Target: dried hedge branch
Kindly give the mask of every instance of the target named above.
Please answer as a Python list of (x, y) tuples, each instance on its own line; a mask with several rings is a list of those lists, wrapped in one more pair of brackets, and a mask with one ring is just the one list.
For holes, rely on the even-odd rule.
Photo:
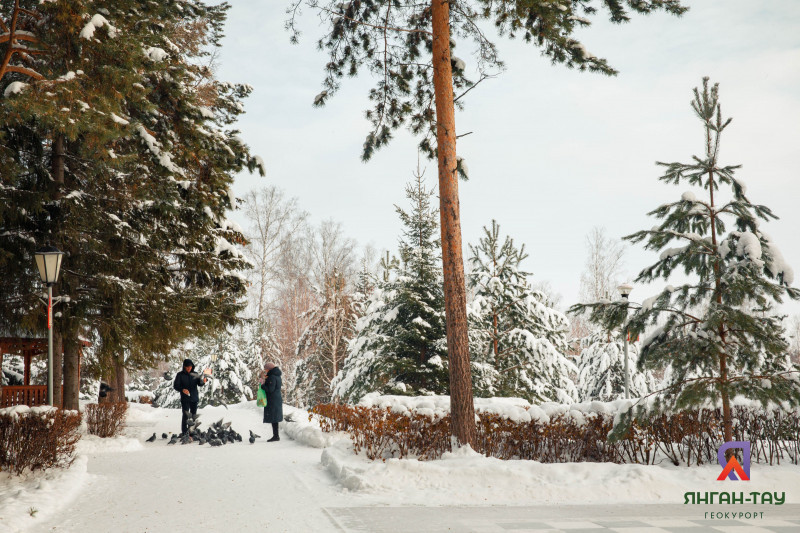
[(112, 403), (93, 404), (86, 405), (85, 413), (87, 426), (89, 433), (104, 438), (112, 437), (120, 433), (125, 428), (125, 419), (128, 408), (128, 402), (118, 402)]
[[(515, 422), (496, 414), (478, 413), (476, 451), (500, 459), (525, 459), (548, 463), (579, 462), (600, 462), (654, 464), (666, 460), (675, 464), (696, 465), (717, 462), (716, 451), (723, 442), (721, 409), (703, 409), (658, 416), (634, 422), (625, 438), (614, 442), (607, 440), (613, 426), (613, 415), (606, 413), (584, 413), (582, 422), (565, 414), (552, 416), (548, 422), (533, 420), (523, 423)], [(351, 435), (356, 453), (363, 451), (370, 460), (412, 456), (422, 460), (434, 459), (451, 450), (450, 417), (431, 417), (413, 413), (394, 413), (388, 408), (327, 404), (321, 404), (311, 409), (311, 416), (318, 414), (322, 431), (345, 431)], [(751, 461), (773, 464), (786, 460), (800, 465), (800, 415), (779, 410), (767, 411), (738, 406), (733, 409), (734, 424), (734, 440), (751, 441)]]
[(80, 438), (81, 415), (77, 412), (46, 407), (29, 409), (18, 413), (7, 408), (6, 413), (0, 414), (0, 470), (9, 471), (18, 476), (26, 471), (44, 470), (54, 467), (69, 467), (74, 460), (75, 447)]

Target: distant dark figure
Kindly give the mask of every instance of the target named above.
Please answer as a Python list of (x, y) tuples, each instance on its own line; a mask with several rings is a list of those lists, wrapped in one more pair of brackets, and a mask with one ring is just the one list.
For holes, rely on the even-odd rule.
[(283, 420), (281, 386), (282, 382), (281, 377), (282, 372), (277, 366), (272, 363), (268, 363), (264, 366), (267, 371), (266, 378), (261, 387), (266, 393), (267, 399), (267, 406), (264, 407), (264, 415), (263, 422), (272, 424), (273, 437), (266, 442), (274, 442), (280, 440), (278, 430), (278, 423)]
[(111, 387), (106, 383), (101, 381), (99, 389), (99, 395), (98, 393), (99, 398), (106, 398), (109, 392), (113, 392), (115, 389)]
[(174, 389), (181, 393), (180, 399), (182, 411), (181, 434), (188, 434), (188, 421), (191, 415), (193, 420), (196, 415), (199, 399), (197, 386), (203, 386), (207, 381), (207, 376), (211, 374), (211, 369), (205, 369), (202, 375), (193, 372), (194, 364), (189, 358), (183, 361), (183, 370), (176, 375), (174, 382)]

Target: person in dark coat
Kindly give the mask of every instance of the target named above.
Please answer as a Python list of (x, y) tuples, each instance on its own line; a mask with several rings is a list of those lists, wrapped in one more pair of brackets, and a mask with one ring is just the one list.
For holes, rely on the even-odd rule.
[(185, 359), (183, 363), (183, 370), (176, 375), (173, 386), (176, 391), (180, 392), (180, 398), (182, 411), (181, 434), (186, 434), (188, 430), (188, 420), (191, 413), (193, 419), (196, 414), (199, 400), (199, 396), (197, 386), (203, 386), (207, 381), (207, 376), (211, 374), (211, 369), (204, 369), (202, 376), (193, 371), (194, 365), (190, 359)]
[(282, 372), (277, 366), (272, 363), (266, 363), (265, 368), (267, 372), (265, 380), (261, 387), (266, 392), (267, 404), (264, 408), (264, 415), (263, 422), (272, 424), (273, 437), (266, 442), (274, 442), (280, 440), (278, 430), (279, 422), (283, 421), (281, 387), (282, 381), (281, 376)]

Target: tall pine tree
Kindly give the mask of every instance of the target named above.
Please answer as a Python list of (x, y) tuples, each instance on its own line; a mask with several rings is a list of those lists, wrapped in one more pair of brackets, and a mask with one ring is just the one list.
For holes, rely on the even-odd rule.
[[(373, 107), (366, 113), (373, 126), (364, 143), (363, 160), (369, 159), (375, 150), (389, 143), (395, 130), (405, 125), (416, 135), (421, 135), (420, 148), (438, 160), (442, 258), (450, 373), (452, 432), (460, 444), (474, 444), (475, 430), (468, 347), (467, 313), (458, 188), (458, 175), (466, 176), (466, 168), (456, 149), (455, 108), (463, 105), (463, 97), (479, 83), (503, 69), (496, 47), (488, 37), (482, 22), (486, 21), (511, 38), (518, 36), (537, 48), (555, 64), (612, 75), (617, 73), (605, 60), (592, 54), (574, 36), (576, 31), (591, 24), (589, 18), (605, 7), (612, 23), (630, 22), (630, 13), (648, 14), (660, 10), (679, 15), (688, 10), (677, 0), (577, 0), (573, 2), (514, 0), (478, 0), (402, 2), (379, 0), (291, 0), (289, 25), (296, 43), (300, 32), (295, 26), (295, 18), (304, 4), (317, 11), (328, 32), (317, 45), (329, 53), (323, 90), (315, 99), (315, 105), (322, 105), (340, 86), (341, 79), (367, 69), (378, 82), (368, 95)], [(479, 80), (473, 81), (466, 77), (466, 63), (452, 53), (457, 41), (466, 41), (475, 52)]]
[[(658, 294), (644, 301), (627, 322), (634, 336), (650, 326), (654, 329), (642, 342), (639, 369), (668, 369), (666, 387), (657, 399), (656, 409), (681, 409), (697, 407), (709, 402), (722, 406), (725, 441), (732, 441), (731, 400), (738, 395), (767, 402), (800, 403), (800, 380), (797, 367), (790, 366), (781, 317), (774, 315), (774, 305), (781, 302), (783, 297), (800, 298), (800, 291), (791, 287), (793, 272), (772, 240), (761, 228), (761, 222), (777, 218), (767, 206), (750, 203), (744, 183), (734, 175), (740, 166), (722, 166), (719, 159), (721, 135), (732, 120), (722, 118), (717, 85), (710, 86), (704, 77), (702, 89), (695, 89), (692, 109), (703, 124), (704, 153), (689, 163), (659, 163), (666, 171), (659, 179), (669, 184), (687, 184), (696, 190), (683, 192), (679, 200), (662, 205), (649, 213), (661, 221), (651, 229), (637, 232), (625, 238), (633, 242), (644, 242), (646, 249), (660, 251), (659, 261), (640, 272), (636, 281), (650, 282), (681, 270), (693, 279), (677, 286), (669, 285)], [(626, 320), (627, 302), (573, 307), (576, 311), (583, 307), (592, 307), (592, 318), (615, 328)]]

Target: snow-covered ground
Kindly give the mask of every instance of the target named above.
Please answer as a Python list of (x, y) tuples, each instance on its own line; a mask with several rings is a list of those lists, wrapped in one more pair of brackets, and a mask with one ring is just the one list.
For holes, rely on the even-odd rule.
[[(84, 437), (79, 445), (79, 457), (71, 468), (16, 479), (0, 473), (0, 531), (136, 532), (227, 531), (337, 531), (330, 509), (396, 506), (506, 506), (603, 504), (603, 508), (613, 505), (647, 504), (683, 504), (685, 492), (734, 490), (786, 492), (787, 505), (800, 500), (800, 467), (791, 465), (772, 466), (752, 465), (752, 479), (745, 487), (716, 481), (720, 468), (712, 465), (698, 468), (580, 463), (551, 465), (527, 461), (498, 461), (464, 449), (430, 462), (391, 459), (373, 462), (354, 454), (347, 434), (323, 434), (304, 412), (285, 406), (298, 422), (282, 424), (282, 441), (268, 444), (269, 428), (261, 423), (261, 410), (251, 402), (228, 407), (208, 407), (199, 411), (204, 424), (223, 418), (245, 437), (245, 441), (214, 448), (195, 445), (167, 445), (160, 433), (179, 430), (181, 412), (131, 403), (126, 436), (110, 439)], [(250, 429), (263, 436), (250, 446), (246, 438)], [(151, 444), (143, 441), (155, 432), (159, 438)]]

